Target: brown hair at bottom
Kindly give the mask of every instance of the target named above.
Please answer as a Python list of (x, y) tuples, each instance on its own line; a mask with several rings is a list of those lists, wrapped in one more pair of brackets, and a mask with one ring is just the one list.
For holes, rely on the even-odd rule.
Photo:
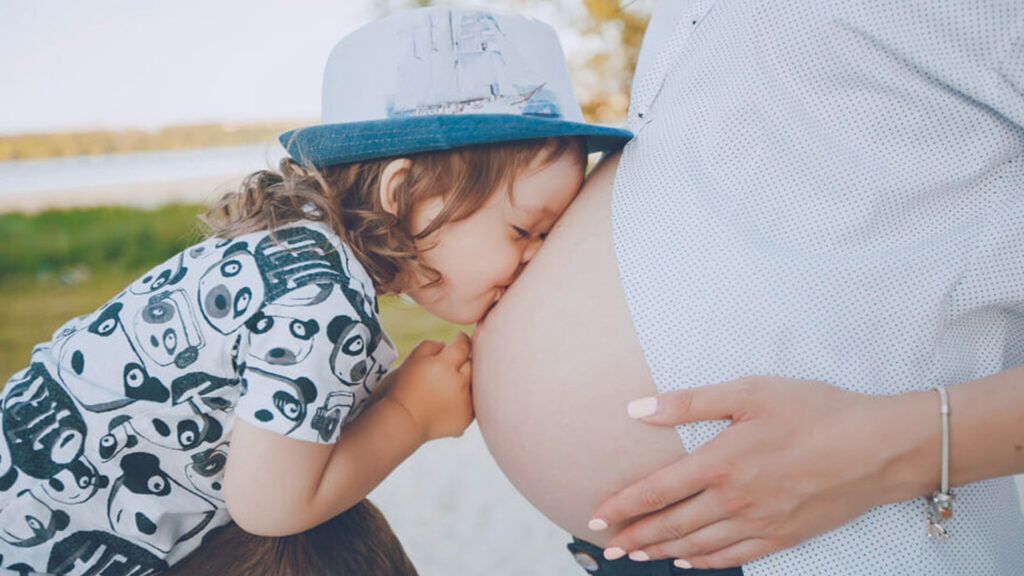
[(383, 515), (370, 501), (364, 499), (345, 512), (317, 526), (299, 534), (283, 537), (265, 537), (249, 534), (233, 523), (210, 532), (198, 549), (172, 567), (163, 575), (184, 576), (382, 576), (416, 576), (417, 572)]

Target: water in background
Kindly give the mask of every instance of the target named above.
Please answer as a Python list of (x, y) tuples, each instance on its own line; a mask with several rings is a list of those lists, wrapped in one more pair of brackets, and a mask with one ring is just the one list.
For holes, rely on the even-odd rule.
[(266, 168), (276, 168), (278, 161), (286, 154), (277, 142), (244, 146), (141, 152), (0, 162), (0, 196), (10, 196), (33, 192), (164, 181), (186, 180), (239, 175)]

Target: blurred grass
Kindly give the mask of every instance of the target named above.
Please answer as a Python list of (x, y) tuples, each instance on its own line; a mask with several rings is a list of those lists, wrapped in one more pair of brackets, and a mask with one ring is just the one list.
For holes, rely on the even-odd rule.
[[(98, 208), (51, 211), (33, 215), (0, 214), (0, 386), (14, 373), (27, 365), (33, 345), (50, 339), (54, 331), (72, 317), (92, 312), (147, 270), (202, 238), (196, 216), (203, 210), (202, 206), (177, 204), (152, 210), (125, 208)], [(420, 340), (430, 338), (449, 340), (460, 327), (438, 319), (413, 304), (390, 297), (380, 299), (382, 322), (403, 356)]]
[(154, 210), (147, 210), (119, 207), (107, 207), (51, 211), (30, 215), (15, 213), (0, 214), (0, 282), (53, 279), (59, 281), (62, 276), (80, 274), (83, 269), (91, 275), (113, 271), (142, 272), (203, 238), (196, 217), (203, 208), (197, 205), (173, 204)]

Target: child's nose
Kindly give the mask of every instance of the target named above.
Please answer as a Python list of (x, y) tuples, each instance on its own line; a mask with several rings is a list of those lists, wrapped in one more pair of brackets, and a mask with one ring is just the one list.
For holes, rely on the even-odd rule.
[(537, 240), (531, 241), (525, 249), (524, 249), (521, 260), (524, 265), (532, 260), (536, 254), (540, 247), (542, 243), (538, 238)]
[(539, 239), (529, 243), (521, 252), (519, 259), (511, 276), (508, 280), (505, 285), (511, 285), (518, 277), (527, 264), (530, 262), (537, 252), (542, 243)]
[(526, 265), (526, 261), (521, 261), (519, 265), (515, 269), (512, 275), (505, 284), (505, 286), (508, 286), (515, 282), (515, 281), (522, 272)]

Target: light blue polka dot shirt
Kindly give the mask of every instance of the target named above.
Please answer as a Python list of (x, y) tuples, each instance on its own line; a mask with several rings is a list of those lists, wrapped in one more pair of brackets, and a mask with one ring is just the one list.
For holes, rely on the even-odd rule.
[[(695, 387), (755, 373), (813, 379), (863, 393), (890, 394), (956, 384), (1024, 364), (1024, 1), (897, 0), (846, 2), (827, 0), (746, 1), (664, 0), (656, 7), (635, 78), (628, 126), (638, 135), (625, 149), (614, 188), (613, 223), (618, 261), (633, 320), (659, 391)], [(925, 537), (925, 505), (922, 499), (878, 507), (844, 526), (745, 566), (747, 575), (811, 575), (1024, 574), (1024, 523), (1011, 477), (959, 487), (951, 540), (937, 544)], [(725, 422), (705, 422), (678, 427), (684, 445), (692, 451), (724, 428)]]

